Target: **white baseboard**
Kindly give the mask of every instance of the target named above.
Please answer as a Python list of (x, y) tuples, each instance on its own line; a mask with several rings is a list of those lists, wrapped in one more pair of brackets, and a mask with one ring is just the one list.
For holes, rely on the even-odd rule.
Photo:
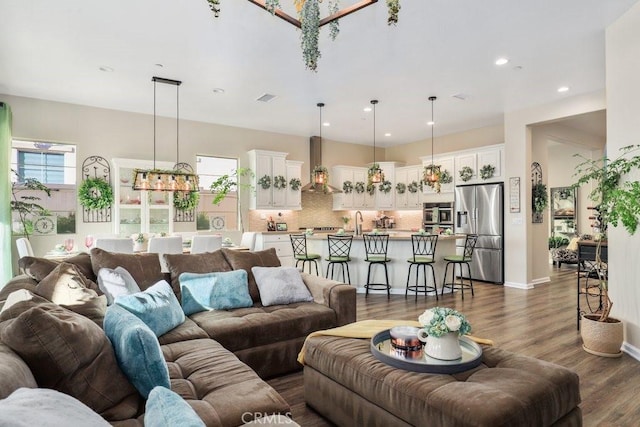
[(534, 287), (534, 286), (531, 282), (531, 284), (512, 282), (505, 282), (503, 286), (507, 287), (526, 290), (535, 288)]
[(640, 349), (626, 342), (623, 342), (622, 351), (623, 351), (628, 354), (635, 359), (639, 361), (640, 361)]
[(551, 282), (551, 280), (549, 276), (545, 277), (544, 277), (532, 280), (531, 283), (533, 286), (534, 288), (537, 284), (538, 285)]

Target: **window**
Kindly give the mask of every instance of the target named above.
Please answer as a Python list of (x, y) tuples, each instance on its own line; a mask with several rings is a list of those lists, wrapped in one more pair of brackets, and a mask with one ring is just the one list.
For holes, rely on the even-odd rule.
[(196, 222), (197, 230), (238, 230), (238, 201), (237, 192), (231, 192), (227, 196), (219, 205), (214, 205), (213, 202), (215, 195), (211, 193), (209, 189), (212, 183), (220, 177), (224, 175), (232, 175), (238, 167), (238, 160), (229, 158), (206, 156), (196, 156), (196, 172), (199, 177), (199, 182), (201, 190), (199, 205), (197, 209), (197, 218)]
[[(12, 181), (19, 198), (32, 196), (41, 199), (32, 201), (44, 208), (43, 215), (58, 217), (56, 230), (58, 234), (75, 233), (76, 195), (76, 145), (36, 141), (12, 140), (11, 169), (17, 172), (12, 175)], [(36, 179), (51, 189), (51, 196), (47, 197), (44, 192), (27, 190), (21, 185), (27, 179)], [(23, 227), (16, 212), (13, 213), (14, 232), (21, 233)], [(26, 221), (26, 225), (32, 233), (32, 217)]]

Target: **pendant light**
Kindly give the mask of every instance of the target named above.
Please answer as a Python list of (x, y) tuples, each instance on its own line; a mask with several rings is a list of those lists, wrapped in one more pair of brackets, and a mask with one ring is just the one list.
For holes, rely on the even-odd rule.
[(314, 193), (315, 192), (327, 194), (338, 193), (343, 192), (337, 188), (330, 185), (328, 169), (322, 165), (322, 129), (323, 125), (322, 118), (322, 108), (326, 105), (321, 102), (316, 104), (319, 110), (319, 137), (312, 136), (310, 139), (310, 167), (312, 167), (310, 175), (310, 182), (301, 188), (302, 192)]
[(440, 166), (434, 164), (434, 129), (435, 125), (434, 118), (434, 101), (438, 98), (435, 96), (431, 96), (428, 98), (431, 103), (431, 164), (425, 167), (423, 181), (431, 186), (439, 182), (441, 174)]
[(378, 184), (385, 180), (384, 174), (378, 163), (376, 161), (376, 106), (379, 100), (371, 100), (370, 102), (373, 106), (373, 163), (368, 170), (368, 179), (370, 184)]
[[(182, 82), (177, 80), (168, 79), (154, 76), (152, 79), (154, 86), (153, 129), (153, 169), (134, 169), (134, 173), (133, 190), (172, 191), (193, 192), (198, 190), (198, 178), (189, 163), (179, 163), (179, 87)], [(156, 87), (157, 83), (169, 84), (176, 86), (176, 163), (173, 170), (160, 170), (156, 168)]]

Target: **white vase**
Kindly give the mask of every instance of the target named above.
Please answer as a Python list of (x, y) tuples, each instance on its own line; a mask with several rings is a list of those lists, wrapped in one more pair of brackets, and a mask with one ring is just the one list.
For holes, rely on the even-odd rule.
[(147, 242), (142, 242), (134, 241), (134, 243), (133, 248), (134, 252), (146, 252), (147, 248)]
[(456, 360), (462, 358), (462, 353), (457, 332), (450, 332), (438, 337), (426, 335), (423, 329), (420, 332), (419, 337), (425, 344), (423, 349), (426, 355), (433, 358), (441, 360)]

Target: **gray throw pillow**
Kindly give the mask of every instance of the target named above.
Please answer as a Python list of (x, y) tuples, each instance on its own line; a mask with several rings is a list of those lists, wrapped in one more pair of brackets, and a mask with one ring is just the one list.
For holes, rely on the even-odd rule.
[(116, 267), (115, 269), (105, 268), (101, 268), (98, 273), (98, 286), (107, 298), (107, 305), (111, 305), (117, 296), (124, 295), (129, 295), (141, 291), (135, 280), (129, 272), (122, 267)]
[(299, 271), (293, 267), (252, 267), (252, 271), (258, 288), (263, 306), (313, 301), (313, 297), (303, 281)]
[(80, 401), (66, 394), (54, 390), (42, 388), (33, 389), (19, 388), (4, 400), (0, 400), (0, 425), (5, 426), (26, 427), (37, 426), (66, 427), (71, 424), (89, 427), (108, 427), (110, 424)]

